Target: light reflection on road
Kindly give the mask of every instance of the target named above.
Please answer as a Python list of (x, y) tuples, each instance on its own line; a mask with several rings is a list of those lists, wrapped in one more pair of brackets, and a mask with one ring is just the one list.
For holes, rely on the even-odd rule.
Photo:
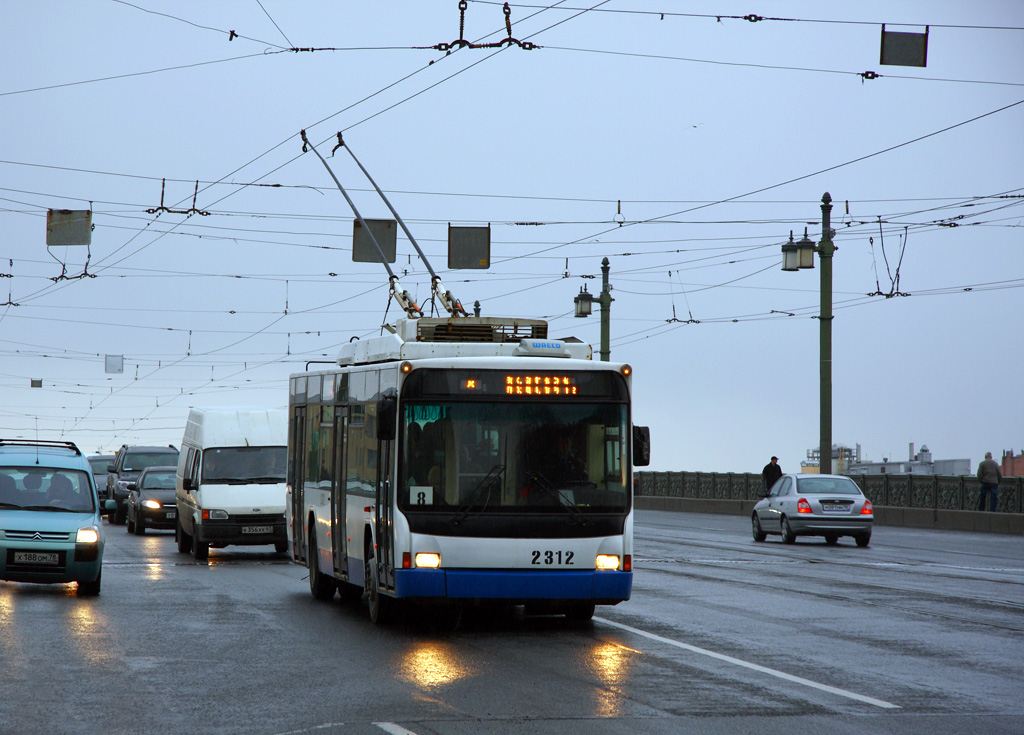
[(464, 661), (451, 644), (433, 641), (418, 642), (404, 654), (399, 667), (399, 675), (403, 680), (425, 689), (430, 689), (451, 684), (476, 674)]
[(594, 690), (597, 701), (594, 716), (602, 718), (612, 718), (621, 716), (625, 697), (623, 689), (629, 677), (633, 659), (640, 655), (638, 651), (628, 648), (620, 644), (606, 641), (597, 641), (584, 655), (584, 662), (597, 678), (602, 686)]

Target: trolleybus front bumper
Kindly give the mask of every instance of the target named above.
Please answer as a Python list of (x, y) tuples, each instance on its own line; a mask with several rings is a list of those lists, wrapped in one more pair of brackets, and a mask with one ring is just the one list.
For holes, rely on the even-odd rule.
[(601, 604), (614, 604), (630, 599), (633, 572), (613, 571), (542, 571), (447, 569), (400, 569), (395, 572), (396, 598), (411, 598), (483, 599), (519, 602), (530, 600), (583, 600)]

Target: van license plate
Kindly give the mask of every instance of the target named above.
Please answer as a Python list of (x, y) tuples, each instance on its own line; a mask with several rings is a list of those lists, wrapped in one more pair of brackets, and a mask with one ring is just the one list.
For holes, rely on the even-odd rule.
[(14, 563), (54, 565), (59, 564), (59, 554), (55, 552), (51, 553), (29, 552), (14, 552)]
[(268, 534), (272, 532), (272, 526), (243, 526), (241, 530), (242, 534)]

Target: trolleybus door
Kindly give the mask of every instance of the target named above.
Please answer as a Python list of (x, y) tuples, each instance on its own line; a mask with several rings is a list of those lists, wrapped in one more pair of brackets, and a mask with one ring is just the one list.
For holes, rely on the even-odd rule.
[(393, 589), (395, 584), (394, 577), (393, 512), (391, 498), (391, 470), (393, 462), (393, 451), (397, 413), (397, 398), (393, 395), (386, 395), (377, 402), (377, 468), (376, 487), (377, 525), (376, 530), (378, 563), (383, 566), (384, 578), (381, 580), (386, 587)]
[(291, 454), (288, 458), (289, 475), (288, 480), (292, 488), (291, 499), (292, 549), (293, 557), (297, 560), (305, 560), (305, 542), (303, 530), (305, 521), (304, 514), (304, 484), (306, 475), (305, 468), (306, 453), (305, 449), (306, 437), (305, 425), (306, 413), (306, 406), (296, 406), (292, 417), (291, 436), (292, 442), (290, 448)]
[(346, 512), (347, 502), (347, 468), (345, 463), (346, 451), (347, 407), (338, 407), (334, 421), (335, 451), (333, 482), (331, 490), (331, 535), (335, 574), (348, 578), (347, 551), (347, 516)]

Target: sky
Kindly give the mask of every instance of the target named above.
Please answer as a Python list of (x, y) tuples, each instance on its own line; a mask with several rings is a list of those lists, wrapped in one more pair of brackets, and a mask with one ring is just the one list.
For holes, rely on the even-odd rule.
[[(599, 293), (603, 257), (611, 263), (611, 360), (634, 366), (634, 422), (652, 429), (652, 470), (756, 472), (775, 454), (786, 471), (797, 471), (819, 437), (819, 271), (782, 272), (781, 247), (792, 235), (821, 239), (823, 193), (833, 199), (833, 443), (859, 448), (865, 460), (901, 459), (926, 445), (936, 459), (971, 459), (1024, 448), (1024, 1), (709, 2), (598, 0), (510, 4), (511, 43), (483, 48), (509, 37), (501, 2), (469, 1), (462, 20), (455, 0), (296, 1), (0, 0), (0, 302), (0, 438), (71, 439), (91, 454), (127, 444), (179, 444), (190, 406), (287, 406), (287, 376), (330, 360), (352, 339), (372, 337), (398, 315), (382, 265), (352, 261), (352, 212), (319, 159), (299, 139), (304, 129), (366, 219), (391, 216), (344, 148), (332, 152), (339, 133), (403, 218), (444, 284), (469, 310), (479, 300), (481, 315), (547, 318), (551, 337), (574, 336), (600, 349), (600, 318), (575, 318), (573, 300), (582, 288)], [(448, 224), (491, 227), (489, 269), (447, 269)], [(49, 209), (92, 210), (90, 245), (46, 247)], [(880, 65), (882, 25), (890, 32), (927, 33), (927, 67)], [(394, 268), (402, 284), (430, 314), (430, 271), (402, 235)], [(106, 355), (123, 356), (123, 374), (105, 372)]]

